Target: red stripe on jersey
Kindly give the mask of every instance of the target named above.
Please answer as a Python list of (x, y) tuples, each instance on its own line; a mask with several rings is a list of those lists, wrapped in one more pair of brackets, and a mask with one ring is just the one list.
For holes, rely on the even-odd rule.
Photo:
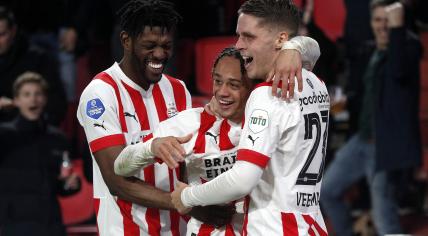
[(296, 219), (293, 213), (281, 213), (282, 224), (283, 228), (283, 235), (286, 236), (298, 236), (298, 227)]
[(235, 236), (235, 234), (233, 228), (231, 224), (228, 224), (226, 225), (225, 236)]
[(143, 137), (143, 142), (145, 142), (151, 139), (152, 137), (153, 139), (153, 133), (151, 133)]
[(256, 152), (252, 150), (246, 149), (239, 149), (237, 153), (237, 160), (240, 160), (249, 162), (259, 166), (264, 169), (267, 165), (270, 159), (269, 157), (263, 154)]
[[(154, 208), (147, 208), (145, 216), (146, 221), (148, 225), (148, 231), (149, 235), (160, 235), (160, 214), (158, 209)], [(144, 181), (148, 184), (155, 186), (154, 164), (151, 165), (144, 168)]]
[(248, 195), (245, 197), (244, 204), (244, 220), (242, 228), (242, 236), (246, 236), (248, 234), (247, 230), (248, 220), (248, 214), (249, 208), (250, 198)]
[(153, 92), (153, 98), (156, 108), (159, 120), (161, 122), (167, 119), (168, 118), (166, 104), (161, 90), (159, 84), (156, 83), (153, 88), (152, 94)]
[(89, 143), (90, 148), (92, 153), (94, 153), (98, 151), (109, 147), (121, 145), (126, 145), (126, 141), (124, 135), (122, 134), (116, 134), (114, 135), (110, 135), (99, 138), (94, 140)]
[(174, 96), (175, 104), (176, 102), (176, 107), (179, 112), (185, 110), (187, 106), (186, 99), (186, 95), (185, 88), (183, 84), (181, 84), (179, 80), (168, 75), (165, 75), (167, 79), (168, 79), (172, 86)]
[(220, 138), (219, 143), (219, 147), (221, 151), (226, 150), (232, 149), (234, 146), (231, 142), (228, 134), (231, 128), (230, 124), (228, 123), (226, 119), (224, 119), (221, 124), (220, 129), (220, 135), (219, 133)]
[(146, 108), (140, 92), (131, 87), (122, 81), (122, 83), (130, 96), (132, 102), (137, 116), (139, 121), (141, 130), (150, 130), (150, 126)]
[(327, 232), (325, 232), (317, 222), (309, 215), (302, 215), (305, 221), (309, 226), (308, 231), (310, 235), (315, 235), (312, 228), (310, 227), (313, 225), (317, 231), (319, 236), (328, 236)]
[(127, 128), (123, 110), (123, 107), (119, 90), (118, 86), (111, 76), (105, 72), (101, 72), (94, 77), (94, 79), (99, 79), (103, 81), (113, 87), (117, 99), (118, 105), (118, 113), (120, 124), (121, 124), (122, 132), (127, 132)]
[(200, 226), (197, 236), (208, 236), (215, 230), (214, 226), (207, 224), (204, 223)]
[(124, 235), (125, 236), (130, 236), (139, 235), (140, 231), (139, 230), (139, 226), (134, 222), (133, 221), (131, 210), (132, 210), (132, 203), (118, 198), (117, 203), (120, 209), (121, 213), (123, 217)]
[[(179, 220), (180, 216), (178, 212), (174, 210), (171, 210), (170, 213), (171, 231), (173, 236), (178, 236), (180, 235), (179, 228)], [(174, 181), (173, 170), (169, 169), (168, 168), (169, 174), (170, 191), (171, 193), (174, 189)], [(177, 169), (176, 171), (178, 172)]]
[(201, 113), (201, 117), (200, 119), (201, 123), (199, 128), (198, 135), (195, 141), (195, 145), (193, 149), (195, 153), (204, 153), (205, 151), (205, 145), (206, 141), (205, 138), (205, 134), (213, 124), (216, 120), (215, 116), (208, 114), (205, 110)]

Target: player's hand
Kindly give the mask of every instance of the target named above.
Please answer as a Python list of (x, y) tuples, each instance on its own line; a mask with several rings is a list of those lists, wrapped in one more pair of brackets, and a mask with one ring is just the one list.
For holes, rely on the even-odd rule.
[(389, 5), (385, 7), (385, 9), (388, 21), (388, 27), (391, 28), (395, 28), (400, 27), (404, 25), (404, 8), (401, 2), (396, 2), (394, 3)]
[(191, 211), (190, 210), (189, 215), (200, 221), (201, 221), (206, 224), (212, 225), (217, 228), (219, 228), (225, 225), (230, 223), (234, 214), (236, 213), (235, 205), (222, 205), (224, 206), (216, 205), (212, 205), (208, 206), (199, 206), (193, 207)]
[(218, 115), (219, 106), (218, 102), (215, 98), (214, 96), (213, 96), (208, 104), (207, 103), (204, 107), (205, 110), (208, 114), (220, 117), (219, 113)]
[(180, 182), (178, 182), (174, 190), (171, 194), (171, 201), (176, 209), (180, 214), (187, 214), (193, 208), (188, 208), (184, 206), (181, 200), (181, 194), (184, 189), (184, 188), (188, 187), (188, 185), (184, 183)]
[(287, 100), (293, 98), (294, 94), (295, 82), (295, 78), (297, 78), (298, 90), (301, 92), (303, 88), (302, 75), (302, 62), (300, 53), (296, 50), (290, 49), (281, 50), (275, 61), (274, 65), (272, 69), (269, 73), (267, 79), (267, 83), (273, 80), (272, 91), (272, 95), (275, 96), (277, 95), (277, 88), (280, 81), (282, 81), (281, 90), (282, 88), (281, 99)]
[(189, 134), (183, 137), (175, 137), (171, 136), (159, 138), (154, 139), (151, 145), (151, 151), (155, 157), (160, 159), (167, 164), (170, 169), (174, 169), (174, 168), (178, 167), (178, 162), (184, 161), (184, 158), (186, 154), (184, 148), (180, 145), (187, 142), (192, 138), (192, 134)]

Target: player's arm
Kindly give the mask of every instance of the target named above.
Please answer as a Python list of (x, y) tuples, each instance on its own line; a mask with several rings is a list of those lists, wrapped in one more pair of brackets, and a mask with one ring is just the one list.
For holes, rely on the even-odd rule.
[(171, 170), (178, 167), (178, 163), (184, 161), (184, 157), (186, 153), (185, 149), (180, 145), (189, 142), (192, 136), (191, 134), (190, 134), (183, 137), (174, 137), (170, 136), (166, 137), (160, 137), (148, 140), (148, 141), (126, 146), (119, 154), (114, 163), (114, 170), (115, 174), (126, 177), (133, 176), (136, 172), (145, 167), (156, 162), (165, 162)]
[(233, 168), (214, 179), (204, 184), (190, 187), (182, 183), (180, 183), (172, 194), (172, 200), (175, 206), (180, 213), (184, 213), (194, 206), (202, 206), (219, 204), (239, 199), (247, 195), (258, 183), (262, 175), (263, 171), (261, 167), (245, 161), (237, 161), (233, 167)]
[(80, 124), (84, 127), (85, 133), (89, 142), (90, 149), (94, 156), (94, 158), (98, 165), (103, 179), (111, 193), (119, 198), (149, 207), (165, 209), (173, 209), (170, 199), (169, 193), (161, 190), (134, 177), (125, 178), (114, 173), (114, 162), (119, 154), (125, 149), (126, 141), (119, 119), (118, 112), (119, 105), (115, 97), (115, 93), (113, 88), (107, 84), (99, 80), (94, 80), (83, 92), (81, 97), (77, 114)]
[(150, 185), (141, 180), (134, 177), (125, 177), (119, 176), (114, 173), (114, 162), (117, 156), (122, 152), (126, 145), (119, 145), (106, 148), (98, 151), (94, 153), (94, 157), (100, 169), (101, 174), (111, 194), (125, 200), (145, 206), (164, 209), (174, 209), (174, 207), (171, 203), (171, 200), (169, 192), (165, 192)]
[[(295, 78), (296, 78), (299, 91), (302, 91), (303, 87), (302, 76), (301, 72), (302, 68), (302, 58), (311, 58), (313, 57), (305, 55), (311, 52), (306, 48), (310, 48), (314, 44), (313, 41), (317, 42), (310, 37), (300, 36), (291, 39), (283, 44), (282, 49), (277, 58), (272, 69), (268, 75), (267, 81), (273, 80), (272, 90), (272, 94), (275, 95), (277, 94), (277, 90), (280, 80), (282, 83), (281, 87), (282, 91), (288, 91), (282, 93), (281, 97), (284, 99), (292, 98), (294, 95), (295, 82)], [(317, 59), (316, 57), (315, 61), (309, 62), (314, 65), (315, 65)], [(319, 52), (319, 47), (317, 43), (316, 44), (318, 47)]]

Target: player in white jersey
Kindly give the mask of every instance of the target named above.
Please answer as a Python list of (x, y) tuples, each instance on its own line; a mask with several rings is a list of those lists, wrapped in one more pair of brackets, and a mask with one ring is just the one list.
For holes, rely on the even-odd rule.
[[(250, 193), (246, 201), (246, 216), (243, 229), (243, 235), (328, 235), (319, 206), (319, 201), (327, 138), (329, 99), (325, 84), (310, 72), (303, 70), (302, 75), (305, 82), (303, 91), (296, 94), (295, 98), (288, 101), (283, 101), (272, 95), (271, 84), (261, 83), (252, 91), (245, 109), (245, 123), (240, 140), (237, 161), (232, 169), (213, 180), (202, 185), (189, 187), (180, 183), (172, 195), (173, 203), (181, 213), (188, 211), (191, 206), (216, 204), (240, 198)], [(249, 0), (240, 7), (237, 27), (238, 41), (236, 45), (246, 60), (246, 67), (249, 78), (253, 79), (264, 78), (271, 68), (283, 42), (296, 33), (299, 19), (297, 10), (291, 2), (286, 0)]]
[(178, 170), (169, 170), (165, 164), (157, 164), (142, 170), (133, 177), (125, 178), (115, 175), (113, 168), (116, 157), (126, 146), (138, 142), (157, 127), (158, 123), (173, 116), (180, 111), (191, 107), (191, 97), (183, 82), (171, 77), (162, 74), (165, 66), (172, 53), (173, 34), (177, 23), (181, 18), (170, 3), (161, 1), (139, 1), (135, 0), (127, 3), (121, 10), (121, 23), (123, 30), (120, 35), (124, 51), (123, 59), (95, 77), (81, 95), (77, 116), (80, 123), (84, 128), (93, 157), (94, 183), (94, 200), (97, 216), (99, 235), (180, 235), (179, 228), (180, 217), (170, 202), (169, 192), (173, 190), (174, 184), (179, 176)]

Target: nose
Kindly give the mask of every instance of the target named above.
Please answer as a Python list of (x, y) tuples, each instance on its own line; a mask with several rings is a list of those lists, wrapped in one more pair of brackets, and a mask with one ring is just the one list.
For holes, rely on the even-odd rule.
[(167, 54), (166, 50), (161, 47), (156, 47), (155, 49), (154, 47), (153, 53), (153, 57), (157, 59), (162, 60), (166, 58)]
[(238, 37), (238, 38), (235, 44), (235, 48), (239, 50), (243, 49), (244, 47), (244, 43), (241, 37)]
[(219, 96), (224, 97), (228, 97), (230, 93), (229, 94), (229, 89), (226, 83), (224, 83), (220, 86), (219, 87), (217, 93)]

